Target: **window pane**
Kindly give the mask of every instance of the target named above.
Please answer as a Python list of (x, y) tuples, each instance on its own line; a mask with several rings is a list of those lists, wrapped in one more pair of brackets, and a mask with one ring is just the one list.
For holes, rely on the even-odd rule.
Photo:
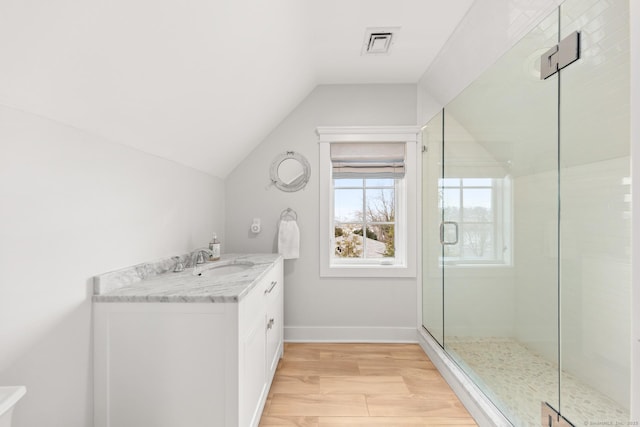
[(367, 227), (367, 236), (366, 257), (368, 258), (395, 257), (395, 225), (375, 225)]
[(439, 186), (442, 187), (459, 187), (460, 185), (460, 179), (458, 178), (443, 178), (439, 180)]
[(356, 234), (359, 229), (362, 235), (362, 224), (342, 224), (340, 225), (336, 225), (334, 229), (335, 240), (333, 256), (339, 258), (363, 258), (363, 241), (361, 235)]
[(363, 185), (363, 179), (334, 179), (334, 186), (335, 188), (344, 187), (362, 187)]
[(390, 178), (391, 179), (366, 179), (366, 186), (369, 187), (394, 187), (395, 185), (395, 180)]
[[(443, 254), (445, 258), (459, 258), (461, 255), (460, 250), (461, 246), (460, 243), (455, 245), (442, 245), (443, 250)], [(455, 231), (450, 228), (445, 228), (445, 241), (451, 242), (455, 241), (456, 236), (455, 235)]]
[(454, 189), (444, 188), (442, 192), (444, 216), (445, 221), (460, 221), (459, 217), (460, 215), (460, 189)]
[(467, 178), (463, 179), (463, 186), (466, 187), (491, 187), (492, 185), (492, 179), (490, 178)]
[(336, 189), (334, 199), (334, 219), (338, 222), (361, 222), (363, 219), (363, 191), (355, 189)]
[(463, 232), (461, 237), (462, 241), (464, 254), (466, 259), (494, 259), (495, 255), (494, 250), (494, 244), (493, 239), (494, 233), (492, 224), (465, 224)]
[(465, 188), (463, 191), (463, 204), (464, 202), (463, 217), (465, 222), (493, 222), (492, 199), (492, 189), (471, 189)]
[(395, 221), (395, 202), (394, 189), (374, 189), (372, 190), (366, 190), (366, 213), (367, 221), (372, 222), (391, 222)]

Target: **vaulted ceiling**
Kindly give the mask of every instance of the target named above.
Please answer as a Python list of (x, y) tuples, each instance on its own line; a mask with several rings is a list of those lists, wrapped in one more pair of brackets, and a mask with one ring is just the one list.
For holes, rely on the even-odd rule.
[[(175, 161), (223, 179), (316, 85), (350, 83), (416, 83), (471, 5), (473, 0), (94, 0), (4, 0), (0, 2), (0, 103), (52, 119), (120, 144)], [(361, 51), (366, 27), (400, 27), (389, 55), (361, 56)]]

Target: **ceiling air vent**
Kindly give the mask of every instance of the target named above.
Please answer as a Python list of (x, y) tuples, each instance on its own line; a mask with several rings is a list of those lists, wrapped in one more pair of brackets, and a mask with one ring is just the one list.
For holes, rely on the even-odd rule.
[(397, 37), (397, 33), (400, 27), (381, 27), (377, 28), (366, 28), (361, 55), (385, 55), (389, 54), (390, 49)]

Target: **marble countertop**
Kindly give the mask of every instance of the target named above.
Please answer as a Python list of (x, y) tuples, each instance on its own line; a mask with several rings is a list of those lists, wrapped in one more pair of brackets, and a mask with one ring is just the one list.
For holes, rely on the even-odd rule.
[(94, 277), (94, 302), (199, 302), (216, 303), (237, 302), (245, 296), (275, 264), (282, 256), (278, 254), (224, 254), (219, 261), (208, 262), (196, 267), (196, 273), (213, 268), (237, 264), (253, 264), (241, 271), (224, 275), (208, 276), (206, 272), (201, 276), (195, 275), (193, 267), (177, 274), (172, 271), (175, 262), (169, 258), (150, 263), (145, 263)]

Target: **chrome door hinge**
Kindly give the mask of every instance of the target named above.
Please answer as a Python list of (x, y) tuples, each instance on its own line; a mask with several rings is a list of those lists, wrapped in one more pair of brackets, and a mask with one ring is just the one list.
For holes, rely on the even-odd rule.
[(580, 33), (575, 31), (551, 48), (541, 56), (540, 73), (540, 78), (543, 80), (551, 76), (572, 63), (580, 59)]
[(541, 425), (544, 427), (575, 427), (574, 424), (569, 421), (561, 415), (552, 407), (546, 402), (541, 402)]

